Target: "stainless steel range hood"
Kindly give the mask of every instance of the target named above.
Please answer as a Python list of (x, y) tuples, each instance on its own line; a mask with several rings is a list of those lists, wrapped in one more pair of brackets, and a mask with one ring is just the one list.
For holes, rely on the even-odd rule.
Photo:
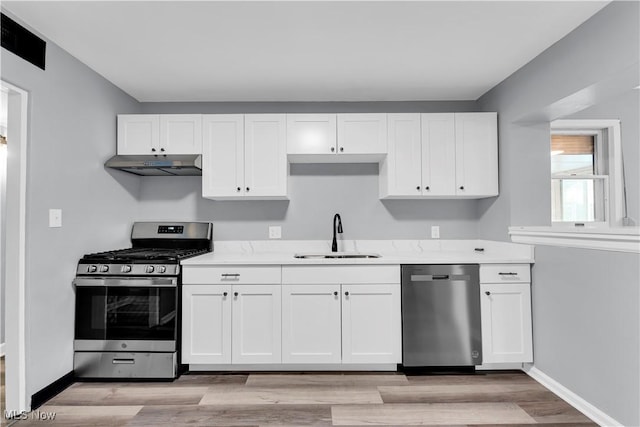
[(105, 163), (105, 167), (122, 170), (136, 175), (147, 176), (200, 176), (202, 173), (202, 162), (201, 155), (116, 155), (111, 158)]

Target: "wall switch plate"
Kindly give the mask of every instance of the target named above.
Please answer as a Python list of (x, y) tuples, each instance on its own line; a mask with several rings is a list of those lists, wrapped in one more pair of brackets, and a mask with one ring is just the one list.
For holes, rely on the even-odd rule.
[(439, 239), (440, 237), (440, 227), (438, 226), (431, 226), (431, 238), (435, 239)]
[(49, 227), (52, 228), (57, 228), (62, 227), (62, 210), (60, 209), (49, 209)]
[(281, 226), (269, 226), (269, 238), (272, 239), (280, 239), (281, 237)]

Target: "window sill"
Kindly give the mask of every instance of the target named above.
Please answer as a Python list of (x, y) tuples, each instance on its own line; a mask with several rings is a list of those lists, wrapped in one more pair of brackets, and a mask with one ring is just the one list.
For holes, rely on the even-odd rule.
[(518, 243), (580, 248), (620, 252), (640, 253), (640, 228), (636, 227), (614, 228), (588, 228), (580, 229), (542, 226), (538, 227), (529, 226), (525, 227), (509, 227), (509, 234), (513, 242)]

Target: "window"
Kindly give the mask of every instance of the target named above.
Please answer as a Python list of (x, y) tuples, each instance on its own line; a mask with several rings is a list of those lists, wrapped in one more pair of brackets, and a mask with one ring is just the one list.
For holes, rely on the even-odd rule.
[(621, 206), (623, 202), (619, 121), (559, 120), (551, 123), (551, 145), (550, 149), (551, 167), (551, 217), (553, 226), (596, 227), (620, 225), (623, 214)]

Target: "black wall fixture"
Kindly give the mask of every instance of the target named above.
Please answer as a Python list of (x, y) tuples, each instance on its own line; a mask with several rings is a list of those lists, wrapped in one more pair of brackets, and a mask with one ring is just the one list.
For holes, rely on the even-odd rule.
[(4, 14), (1, 14), (1, 46), (11, 52), (42, 69), (45, 70), (45, 64), (46, 42)]

